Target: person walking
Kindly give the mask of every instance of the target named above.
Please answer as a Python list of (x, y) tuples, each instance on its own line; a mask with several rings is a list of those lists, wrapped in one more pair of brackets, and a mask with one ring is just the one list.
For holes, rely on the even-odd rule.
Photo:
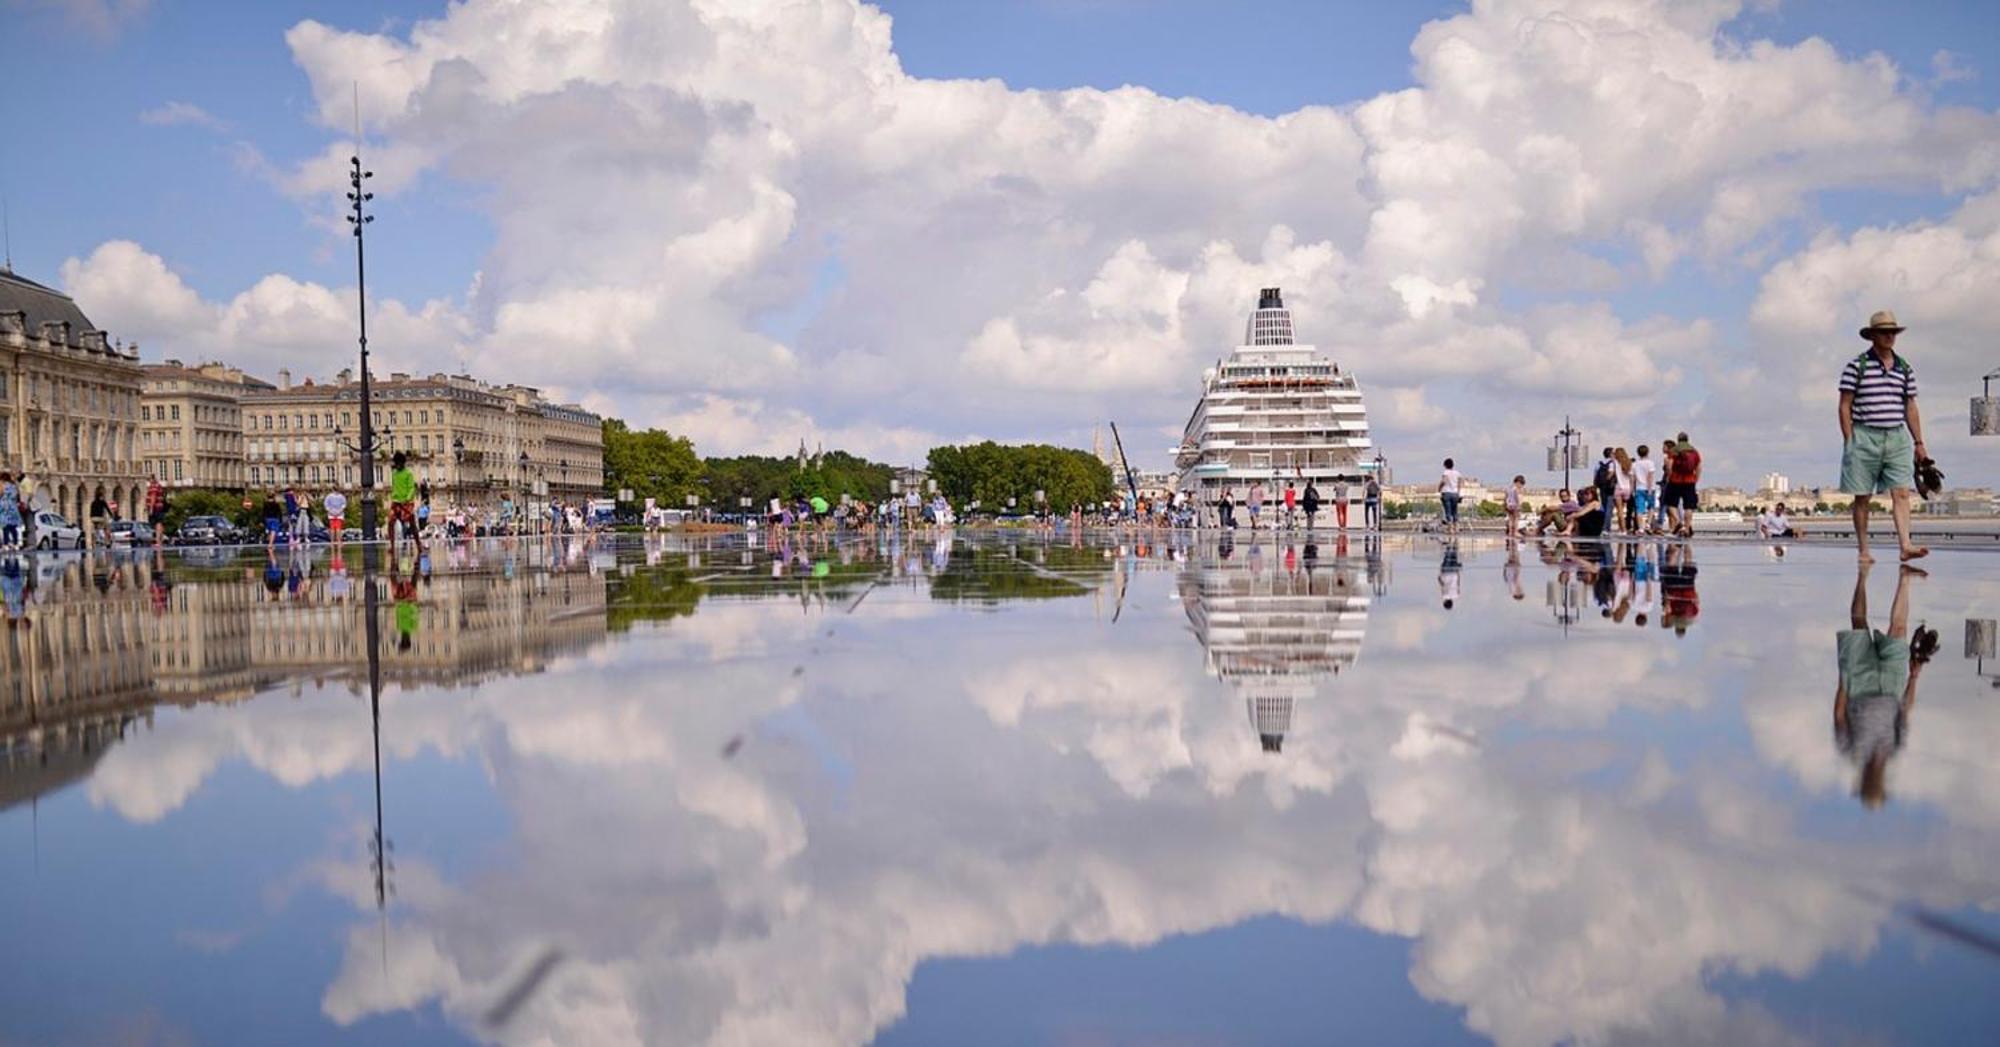
[(1322, 503), (1321, 495), (1314, 480), (1308, 479), (1302, 503), (1306, 521), (1306, 527), (1309, 534), (1315, 525), (1316, 515)]
[(1287, 479), (1282, 495), (1284, 529), (1289, 530), (1294, 524), (1294, 517), (1297, 507), (1298, 494), (1293, 481)]
[(1639, 445), (1636, 451), (1637, 456), (1633, 463), (1633, 507), (1637, 531), (1657, 531), (1652, 516), (1657, 499), (1657, 486), (1659, 475), (1657, 464), (1650, 457), (1650, 448), (1646, 445)]
[(1667, 509), (1672, 518), (1673, 532), (1676, 536), (1688, 538), (1693, 537), (1693, 518), (1699, 504), (1698, 485), (1702, 470), (1702, 458), (1699, 451), (1694, 448), (1687, 433), (1683, 431), (1674, 439), (1667, 466), (1664, 498)]
[(105, 542), (109, 542), (109, 526), (112, 519), (112, 512), (101, 489), (92, 499), (88, 508), (88, 524), (86, 528), (86, 540), (88, 545), (95, 547), (99, 540), (99, 530), (103, 529)]
[(267, 553), (274, 553), (277, 538), (284, 528), (284, 509), (276, 497), (267, 491), (260, 512), (266, 536)]
[(1460, 486), (1462, 478), (1452, 458), (1445, 458), (1443, 462), (1443, 471), (1437, 488), (1442, 506), (1440, 529), (1455, 535), (1458, 529), (1458, 513), (1461, 494)]
[(1364, 526), (1371, 530), (1379, 530), (1381, 523), (1381, 500), (1382, 490), (1379, 477), (1370, 474), (1365, 483), (1364, 490)]
[(1520, 532), (1520, 520), (1522, 512), (1526, 481), (1524, 475), (1517, 474), (1505, 494), (1504, 506), (1506, 513), (1506, 532), (1509, 539), (1515, 538)]
[(299, 540), (299, 533), (297, 529), (297, 522), (299, 514), (299, 501), (295, 489), (287, 484), (282, 493), (282, 510), (284, 526), (286, 530), (288, 543)]
[(1222, 491), (1218, 506), (1221, 527), (1226, 530), (1235, 530), (1234, 512), (1235, 503), (1233, 491), (1230, 487), (1225, 486)]
[(1617, 462), (1614, 448), (1606, 445), (1594, 470), (1592, 484), (1598, 493), (1597, 505), (1608, 514), (1614, 510), (1617, 484)]
[(23, 513), (20, 491), (10, 472), (0, 471), (0, 550), (15, 551), (22, 548), (22, 525)]
[(164, 524), (166, 513), (166, 499), (163, 486), (155, 477), (149, 483), (145, 497), (145, 515), (153, 533), (154, 545), (162, 544), (164, 540)]
[(387, 538), (391, 547), (395, 546), (400, 529), (402, 534), (414, 538), (420, 549), (422, 541), (421, 532), (417, 530), (416, 511), (417, 485), (415, 475), (408, 467), (407, 455), (401, 451), (396, 451), (391, 462), (391, 504)]
[(1854, 496), (1852, 515), (1859, 559), (1863, 563), (1872, 562), (1867, 531), (1873, 494), (1889, 493), (1901, 560), (1905, 563), (1928, 555), (1928, 549), (1914, 544), (1909, 531), (1910, 491), (1917, 462), (1927, 458), (1917, 400), (1917, 383), (1913, 369), (1896, 348), (1897, 337), (1904, 329), (1890, 310), (1874, 312), (1859, 334), (1870, 342), (1870, 348), (1846, 364), (1839, 383), (1839, 423), (1843, 438), (1840, 491)]
[(1654, 517), (1653, 526), (1656, 533), (1663, 535), (1667, 533), (1670, 514), (1666, 504), (1666, 488), (1667, 474), (1676, 450), (1676, 440), (1671, 436), (1663, 440), (1659, 465), (1660, 482)]
[(1616, 484), (1614, 490), (1614, 500), (1611, 504), (1614, 510), (1612, 523), (1626, 534), (1635, 533), (1636, 522), (1633, 512), (1633, 497), (1635, 490), (1635, 463), (1624, 447), (1617, 447), (1614, 453), (1616, 468)]
[[(328, 519), (328, 524), (334, 544), (337, 546), (343, 542), (345, 521), (344, 516), (347, 505), (346, 496), (337, 489), (328, 493), (323, 501)], [(504, 503), (511, 511), (511, 502)]]
[(1333, 502), (1337, 526), (1340, 531), (1347, 530), (1349, 522), (1348, 517), (1349, 513), (1350, 493), (1348, 479), (1344, 475), (1334, 477), (1332, 486)]
[(1254, 481), (1250, 488), (1247, 499), (1247, 504), (1250, 517), (1250, 527), (1253, 533), (1258, 529), (1261, 511), (1266, 495), (1264, 487), (1261, 481)]

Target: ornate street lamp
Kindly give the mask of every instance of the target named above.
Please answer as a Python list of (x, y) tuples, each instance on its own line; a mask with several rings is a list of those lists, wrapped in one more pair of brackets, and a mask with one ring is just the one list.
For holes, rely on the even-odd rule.
[(366, 320), (365, 261), (364, 229), (375, 217), (365, 213), (365, 206), (374, 196), (363, 188), (373, 173), (363, 169), (359, 155), (360, 139), (357, 115), (356, 154), (350, 158), (350, 190), (347, 195), (353, 212), (346, 220), (350, 223), (356, 246), (360, 371), (360, 444), (362, 500), (361, 517), (363, 540), (371, 543), (377, 538), (378, 508), (375, 493), (374, 464), (375, 436), (372, 419), (372, 400)]

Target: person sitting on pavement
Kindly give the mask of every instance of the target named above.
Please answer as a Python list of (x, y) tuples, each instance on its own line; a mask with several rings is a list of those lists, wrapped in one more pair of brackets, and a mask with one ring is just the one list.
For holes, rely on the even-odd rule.
[(1540, 510), (1534, 533), (1539, 536), (1546, 534), (1553, 527), (1559, 533), (1565, 533), (1570, 514), (1581, 511), (1581, 507), (1570, 489), (1565, 488), (1560, 491), (1558, 505)]
[(1779, 504), (1772, 507), (1757, 517), (1756, 526), (1760, 538), (1786, 538), (1797, 537), (1797, 532), (1792, 526), (1785, 512), (1783, 504)]

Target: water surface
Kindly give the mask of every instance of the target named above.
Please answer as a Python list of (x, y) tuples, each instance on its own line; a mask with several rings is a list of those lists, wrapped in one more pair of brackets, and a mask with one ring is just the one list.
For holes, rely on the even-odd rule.
[[(1859, 579), (1849, 551), (1740, 543), (1602, 548), (1414, 538), (1232, 541), (963, 535), (902, 540), (659, 539), (595, 545), (481, 543), (373, 565), (323, 552), (0, 558), (9, 625), (0, 638), (0, 912), (15, 941), (0, 981), (0, 1041), (787, 1043), (1992, 1042), (2000, 872), (2000, 662), (1992, 656), (2000, 557), (1941, 550), (1921, 578), (1882, 564)], [(1895, 630), (1937, 629), (1941, 647), (1903, 677)]]

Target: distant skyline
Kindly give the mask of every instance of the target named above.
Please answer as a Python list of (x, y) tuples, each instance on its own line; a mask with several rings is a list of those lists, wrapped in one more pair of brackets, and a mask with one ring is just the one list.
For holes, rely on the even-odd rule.
[(1717, 482), (1748, 488), (1774, 470), (1807, 487), (1835, 479), (1834, 377), (1869, 311), (1895, 309), (1920, 378), (1930, 444), (1955, 486), (2000, 486), (2000, 443), (1967, 437), (1966, 402), (2000, 360), (2000, 146), (2000, 5), (1765, 4), (1519, 0), (1401, 5), (1044, 0), (1015, 4), (493, 2), (210, 5), (149, 0), (0, 0), (11, 43), (61, 75), (23, 76), (0, 103), (19, 162), (0, 175), (16, 272), (70, 291), (93, 319), (155, 360), (220, 358), (262, 374), (327, 377), (353, 363), (353, 259), (339, 215), (357, 88), (381, 215), (370, 237), (371, 342), (382, 370), (457, 370), (536, 385), (601, 412), (690, 435), (704, 454), (786, 453), (802, 439), (906, 463), (933, 444), (986, 438), (1088, 447), (1093, 426), (1117, 419), (1136, 464), (1165, 469), (1204, 367), (1234, 344), (1259, 286), (1284, 286), (1302, 334), (1358, 375), (1398, 481), (1413, 482), (1447, 453), (1489, 483), (1521, 472), (1543, 485), (1543, 446), (1568, 412), (1594, 448), (1692, 432)]

